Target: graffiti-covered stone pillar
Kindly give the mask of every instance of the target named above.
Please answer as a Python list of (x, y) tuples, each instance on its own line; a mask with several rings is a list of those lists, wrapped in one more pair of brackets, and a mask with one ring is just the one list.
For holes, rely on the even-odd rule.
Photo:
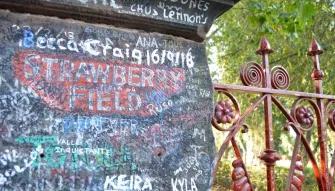
[(84, 190), (91, 191), (100, 190), (135, 191), (203, 191), (210, 190), (211, 167), (215, 152), (214, 143), (210, 122), (213, 107), (212, 87), (203, 40), (214, 19), (232, 6), (235, 1), (193, 0), (41, 0), (0, 0), (0, 190)]

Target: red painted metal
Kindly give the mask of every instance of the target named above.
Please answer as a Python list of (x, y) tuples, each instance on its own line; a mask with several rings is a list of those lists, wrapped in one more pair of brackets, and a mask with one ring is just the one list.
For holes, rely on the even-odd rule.
[(233, 164), (234, 169), (232, 173), (232, 181), (233, 179), (232, 190), (235, 191), (251, 191), (252, 189), (252, 188), (249, 182), (249, 178), (246, 176), (246, 172), (243, 166), (244, 162), (239, 159), (238, 159), (234, 161)]
[(290, 180), (290, 191), (302, 190), (302, 187), (304, 179), (303, 169), (302, 159), (300, 155), (297, 155), (297, 158), (295, 163), (294, 164), (293, 175), (291, 179)]
[[(268, 41), (264, 37), (260, 43), (260, 48), (255, 52), (262, 57), (262, 63), (250, 62), (242, 66), (240, 72), (240, 77), (244, 86), (236, 85), (217, 84), (213, 87), (218, 93), (226, 96), (228, 100), (220, 100), (217, 104), (212, 121), (213, 126), (220, 131), (229, 131), (215, 159), (213, 170), (213, 179), (215, 177), (219, 162), (231, 142), (236, 158), (233, 164), (234, 169), (232, 173), (232, 190), (254, 190), (245, 165), (242, 159), (240, 151), (235, 137), (242, 128), (244, 133), (248, 129), (245, 123), (246, 118), (250, 116), (255, 109), (264, 106), (264, 119), (265, 149), (261, 154), (259, 158), (263, 161), (266, 166), (267, 182), (267, 190), (272, 191), (276, 190), (274, 167), (277, 161), (281, 158), (278, 152), (274, 150), (273, 139), (273, 121), (272, 116), (273, 106), (276, 106), (287, 120), (287, 124), (284, 125), (286, 129), (292, 128), (296, 135), (296, 141), (292, 155), (291, 161), (291, 165), (285, 190), (290, 191), (296, 190), (301, 191), (304, 179), (302, 160), (302, 150), (306, 150), (306, 156), (311, 164), (320, 191), (332, 191), (335, 171), (335, 150), (330, 164), (328, 163), (327, 136), (327, 123), (331, 130), (335, 131), (335, 109), (330, 109), (335, 107), (335, 96), (323, 94), (322, 82), (324, 74), (321, 69), (319, 56), (324, 52), (316, 40), (313, 40), (308, 51), (308, 55), (312, 57), (313, 63), (313, 71), (311, 76), (314, 83), (315, 93), (300, 92), (287, 90), (290, 83), (290, 78), (287, 71), (281, 66), (276, 66), (270, 69), (269, 56), (273, 51)], [(258, 94), (259, 98), (253, 103), (243, 112), (241, 110), (237, 100), (233, 95), (232, 92), (238, 92)], [(304, 133), (313, 130), (313, 124), (317, 129), (319, 146), (319, 156), (315, 156), (311, 147)], [(296, 101), (294, 102), (290, 112), (281, 102), (277, 97), (295, 97)]]

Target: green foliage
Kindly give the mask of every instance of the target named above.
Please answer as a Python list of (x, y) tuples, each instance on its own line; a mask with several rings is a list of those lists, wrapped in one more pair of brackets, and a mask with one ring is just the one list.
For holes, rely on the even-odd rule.
[[(218, 30), (208, 36), (207, 43), (210, 51), (216, 49), (217, 55), (209, 62), (215, 64), (224, 71), (224, 75), (220, 74), (219, 79), (227, 83), (237, 82), (239, 68), (244, 62), (261, 59), (253, 53), (258, 48), (258, 44), (261, 37), (266, 36), (269, 40), (275, 53), (271, 55), (271, 65), (280, 64), (287, 68), (291, 74), (292, 82), (291, 89), (313, 91), (311, 81), (309, 80), (312, 67), (311, 60), (306, 55), (310, 41), (314, 38), (318, 39), (320, 43), (326, 51), (321, 60), (323, 69), (327, 68), (326, 75), (333, 78), (335, 74), (332, 69), (332, 64), (335, 58), (331, 55), (335, 52), (334, 46), (335, 36), (333, 35), (335, 31), (335, 21), (334, 23), (335, 11), (332, 7), (334, 0), (317, 1), (313, 0), (301, 0), (297, 1), (287, 0), (280, 1), (276, 0), (266, 0), (262, 1), (256, 0), (242, 0), (231, 10), (218, 19), (216, 23)], [(328, 93), (335, 93), (331, 85), (331, 79), (326, 78), (326, 89)], [(295, 75), (298, 71), (300, 75)]]

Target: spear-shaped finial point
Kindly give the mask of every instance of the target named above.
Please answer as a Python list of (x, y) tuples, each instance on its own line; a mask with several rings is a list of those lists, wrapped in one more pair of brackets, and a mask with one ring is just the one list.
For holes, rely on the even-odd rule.
[(323, 53), (323, 51), (321, 47), (317, 41), (316, 39), (313, 39), (308, 50), (308, 55), (311, 56), (319, 55)]
[(260, 46), (259, 49), (255, 52), (260, 55), (266, 54), (269, 54), (273, 52), (273, 50), (272, 50), (269, 42), (264, 36), (260, 42)]

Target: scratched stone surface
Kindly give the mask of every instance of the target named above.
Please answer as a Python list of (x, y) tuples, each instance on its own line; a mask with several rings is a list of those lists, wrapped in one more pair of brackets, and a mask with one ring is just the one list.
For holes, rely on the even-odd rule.
[(195, 26), (204, 25), (210, 25), (213, 21), (219, 14), (223, 12), (223, 6), (229, 7), (225, 4), (207, 0), (158, 0), (154, 1), (150, 0), (42, 0), (40, 1), (50, 2), (58, 4), (63, 4), (73, 6), (91, 7), (103, 10), (107, 10), (125, 14), (138, 16), (148, 18), (165, 21), (171, 23), (177, 23), (185, 25)]
[(201, 191), (210, 190), (211, 165), (214, 157), (214, 140), (211, 129), (210, 120), (212, 109), (212, 87), (203, 44), (167, 35), (119, 28), (109, 26), (88, 24), (84, 22), (0, 11), (0, 190), (47, 190), (82, 190), (93, 191), (97, 190), (138, 191)]
[(163, 33), (167, 33), (194, 39), (200, 41), (204, 39), (214, 20), (224, 12), (231, 8), (238, 0), (31, 0), (27, 3), (28, 0), (0, 0), (0, 7), (24, 11), (34, 11), (34, 13), (63, 17), (70, 15), (71, 18), (83, 19), (94, 23), (99, 22), (118, 24), (123, 26), (127, 25), (127, 27), (153, 31), (158, 31)]

